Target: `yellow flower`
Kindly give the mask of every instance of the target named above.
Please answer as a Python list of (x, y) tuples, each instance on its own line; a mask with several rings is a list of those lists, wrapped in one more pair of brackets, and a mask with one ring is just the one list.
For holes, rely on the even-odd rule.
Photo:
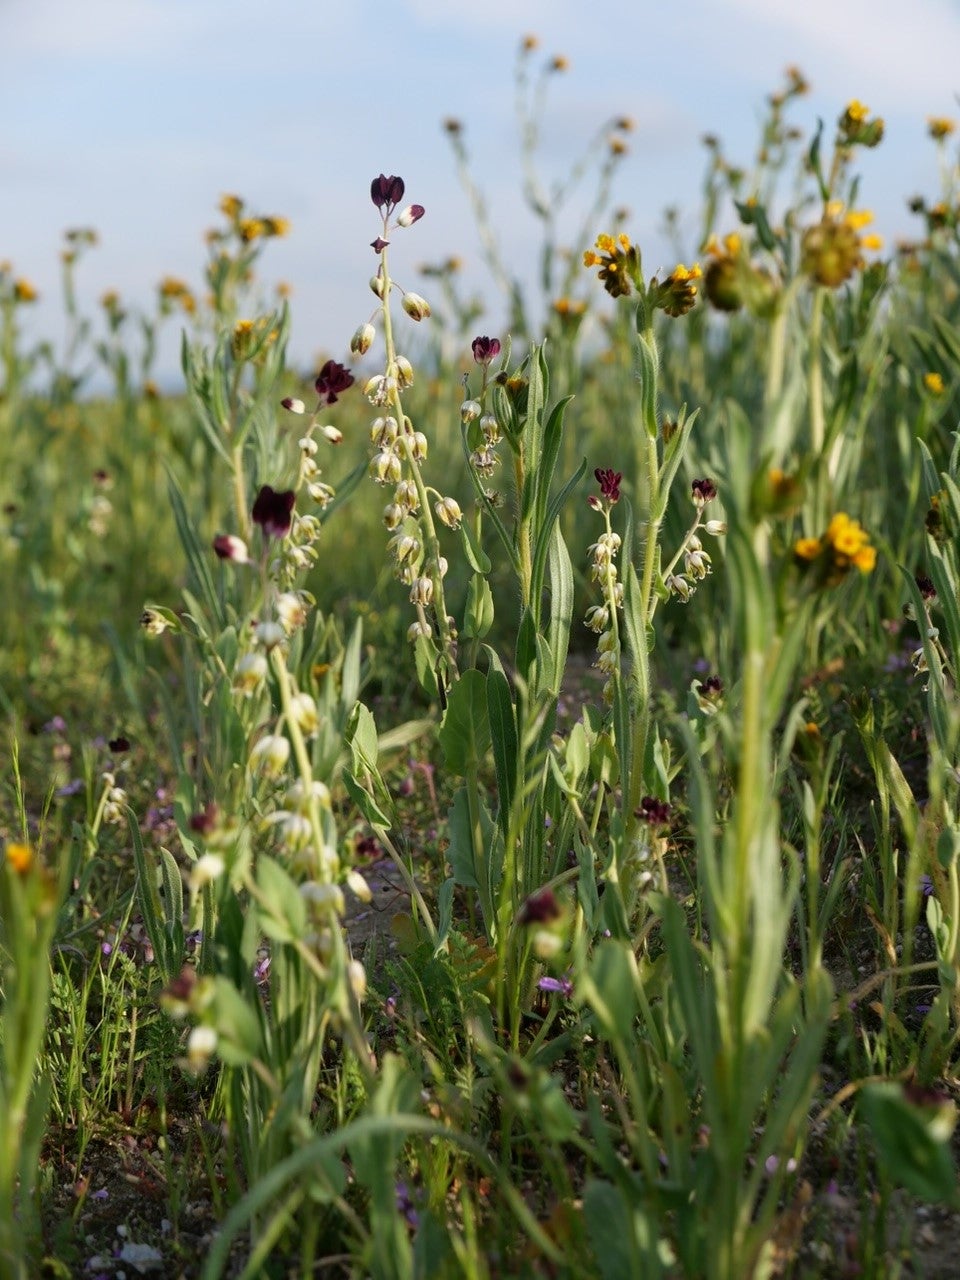
[(21, 843), (10, 843), (6, 845), (5, 855), (8, 866), (17, 874), (23, 876), (29, 871), (33, 860), (33, 852), (29, 845)]
[(852, 520), (842, 512), (835, 515), (828, 526), (826, 537), (839, 554), (853, 558), (863, 549), (868, 541), (868, 536), (857, 521)]
[(613, 297), (628, 296), (631, 291), (631, 284), (637, 284), (640, 270), (639, 253), (625, 234), (621, 233), (615, 238), (608, 234), (600, 234), (595, 241), (595, 250), (587, 250), (583, 256), (584, 267), (599, 267), (599, 277), (606, 291)]
[(264, 221), (258, 218), (244, 218), (239, 221), (238, 228), (242, 240), (248, 243), (253, 241), (266, 234), (266, 227)]
[(286, 217), (267, 217), (263, 219), (264, 231), (265, 235), (279, 238), (284, 237), (289, 234), (291, 223)]
[(937, 141), (942, 140), (954, 133), (957, 127), (956, 123), (953, 119), (945, 117), (932, 117), (927, 117), (928, 132), (929, 136)]
[(822, 550), (822, 545), (819, 539), (807, 537), (799, 539), (795, 542), (793, 550), (796, 557), (805, 561), (812, 561), (818, 558)]
[(865, 544), (852, 558), (852, 562), (859, 571), (863, 573), (869, 573), (875, 568), (876, 562), (876, 548)]
[(243, 208), (244, 202), (240, 197), (234, 194), (226, 194), (221, 199), (219, 205), (220, 211), (228, 218), (234, 222), (239, 216)]
[(852, 99), (846, 106), (846, 114), (850, 120), (856, 123), (862, 123), (869, 117), (869, 108), (856, 99)]
[(36, 301), (39, 295), (36, 289), (31, 282), (26, 279), (22, 278), (14, 281), (14, 298), (16, 302), (24, 303), (28, 303)]
[(943, 395), (945, 388), (943, 378), (939, 372), (927, 372), (923, 377), (923, 382), (926, 389), (932, 394), (938, 396)]
[(550, 71), (560, 72), (568, 70), (570, 65), (569, 61), (564, 55), (557, 55), (552, 60), (550, 64)]

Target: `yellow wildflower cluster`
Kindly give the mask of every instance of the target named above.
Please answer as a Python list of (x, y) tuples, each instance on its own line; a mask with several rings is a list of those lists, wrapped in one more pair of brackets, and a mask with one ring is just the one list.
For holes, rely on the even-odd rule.
[(928, 372), (923, 375), (923, 383), (926, 390), (931, 394), (935, 396), (940, 396), (944, 394), (945, 387), (942, 375), (938, 372)]
[(31, 303), (37, 300), (39, 295), (33, 284), (28, 280), (24, 278), (15, 280), (13, 288), (13, 294), (14, 300), (18, 303)]
[(604, 233), (597, 237), (594, 250), (587, 250), (583, 256), (584, 267), (599, 267), (598, 275), (606, 291), (614, 298), (631, 294), (631, 285), (636, 284), (640, 266), (639, 253), (626, 234), (621, 233), (615, 237)]
[[(243, 242), (248, 243), (264, 238), (286, 236), (290, 230), (290, 223), (287, 218), (276, 216), (244, 216), (245, 203), (239, 195), (227, 194), (220, 199), (219, 207)], [(208, 233), (208, 241), (214, 243), (223, 238), (220, 233), (213, 231)]]
[(697, 294), (697, 283), (703, 275), (700, 265), (696, 263), (689, 268), (679, 263), (662, 284), (658, 285), (655, 298), (655, 305), (674, 318), (684, 315), (695, 305)]
[(885, 124), (881, 117), (870, 118), (869, 108), (857, 99), (853, 99), (847, 105), (838, 121), (839, 141), (845, 147), (860, 145), (872, 148), (879, 144), (884, 134)]
[(185, 313), (191, 315), (196, 312), (196, 300), (191, 290), (183, 281), (176, 277), (168, 276), (162, 279), (158, 287), (162, 312), (167, 315), (175, 303), (179, 304)]
[(10, 843), (6, 845), (5, 854), (7, 864), (15, 874), (23, 876), (29, 871), (33, 861), (33, 851), (29, 845), (21, 843)]
[(947, 117), (928, 117), (927, 122), (929, 136), (936, 141), (942, 141), (954, 133), (957, 127), (956, 121)]
[(802, 269), (817, 283), (830, 288), (837, 288), (865, 265), (863, 255), (864, 251), (877, 251), (883, 247), (883, 238), (875, 233), (860, 234), (873, 220), (873, 214), (866, 210), (845, 210), (841, 201), (830, 201), (826, 206), (821, 221), (805, 231), (802, 241)]
[(824, 570), (826, 582), (831, 585), (837, 583), (854, 567), (862, 573), (870, 573), (876, 566), (876, 548), (870, 545), (869, 536), (859, 522), (839, 511), (831, 520), (825, 533), (819, 538), (808, 537), (797, 540), (793, 547), (795, 559), (803, 565), (818, 565)]

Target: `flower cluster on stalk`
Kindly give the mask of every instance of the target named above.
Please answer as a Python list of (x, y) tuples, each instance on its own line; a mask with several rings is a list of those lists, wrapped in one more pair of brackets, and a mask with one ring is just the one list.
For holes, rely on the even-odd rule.
[(603, 690), (604, 701), (612, 701), (615, 678), (620, 672), (621, 652), (618, 612), (623, 606), (623, 584), (619, 582), (615, 560), (621, 546), (621, 538), (611, 527), (611, 511), (619, 501), (622, 474), (607, 468), (597, 468), (594, 474), (600, 489), (600, 495), (591, 495), (588, 500), (589, 505), (603, 516), (605, 526), (604, 533), (588, 548), (591, 555), (590, 577), (592, 581), (599, 583), (602, 597), (601, 603), (590, 607), (584, 617), (585, 626), (598, 634), (596, 666), (607, 678)]
[[(691, 500), (695, 509), (695, 520), (672, 560), (664, 572), (664, 586), (669, 593), (684, 603), (690, 599), (700, 582), (713, 571), (711, 557), (704, 549), (698, 530), (716, 538), (726, 532), (725, 522), (717, 519), (703, 520), (705, 507), (717, 497), (717, 487), (710, 478), (693, 480), (691, 487)], [(677, 568), (682, 558), (683, 564), (682, 572)]]
[(797, 540), (793, 548), (795, 560), (803, 569), (813, 572), (826, 585), (836, 585), (854, 568), (865, 574), (871, 572), (876, 564), (876, 548), (870, 545), (869, 535), (856, 520), (851, 519), (846, 513), (838, 512), (832, 518), (825, 532), (818, 537), (804, 537)]

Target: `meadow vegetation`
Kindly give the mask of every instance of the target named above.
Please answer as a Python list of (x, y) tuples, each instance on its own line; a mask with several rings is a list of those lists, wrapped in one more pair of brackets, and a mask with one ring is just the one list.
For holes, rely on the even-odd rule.
[[(96, 232), (68, 231), (63, 252), (66, 345), (27, 343), (22, 318), (37, 296), (28, 278), (0, 264), (0, 585), (5, 603), (0, 688), (5, 723), (0, 829), (0, 1280), (85, 1275), (472, 1277), (952, 1276), (960, 1219), (953, 1141), (960, 1034), (960, 240), (956, 126), (930, 119), (931, 192), (912, 198), (917, 238), (891, 247), (873, 233), (857, 157), (882, 143), (883, 119), (854, 99), (812, 133), (802, 128), (805, 81), (795, 68), (769, 100), (755, 158), (738, 168), (709, 136), (699, 236), (672, 271), (651, 272), (615, 198), (631, 121), (609, 120), (560, 183), (541, 174), (537, 130), (563, 63), (525, 40), (517, 68), (524, 198), (543, 231), (537, 282), (505, 258), (459, 120), (444, 124), (508, 325), (493, 337), (454, 260), (429, 264), (430, 214), (396, 174), (372, 177), (370, 316), (344, 318), (344, 352), (304, 374), (286, 361), (291, 302), (262, 288), (257, 264), (288, 223), (225, 195), (197, 284), (164, 278), (149, 316), (107, 293), (96, 316), (81, 314), (74, 286)], [(182, 390), (160, 390), (153, 370), (162, 326), (182, 327)]]

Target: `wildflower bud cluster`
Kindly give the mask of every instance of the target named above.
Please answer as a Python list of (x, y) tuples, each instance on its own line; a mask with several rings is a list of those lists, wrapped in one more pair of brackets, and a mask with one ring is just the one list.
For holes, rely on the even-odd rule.
[[(470, 447), (470, 464), (479, 478), (486, 480), (493, 476), (500, 461), (497, 450), (502, 440), (502, 432), (496, 415), (488, 408), (490, 384), (489, 372), (492, 361), (500, 354), (501, 346), (499, 339), (483, 335), (475, 338), (471, 345), (474, 360), (480, 368), (482, 380), (477, 399), (468, 397), (460, 406), (461, 425), (467, 434), (467, 440)], [(494, 495), (488, 492), (492, 501)]]
[(592, 495), (588, 500), (590, 506), (602, 514), (606, 529), (589, 549), (591, 556), (590, 574), (591, 580), (600, 584), (603, 602), (590, 608), (585, 616), (585, 625), (598, 634), (596, 667), (607, 677), (603, 690), (604, 701), (613, 701), (614, 677), (620, 673), (621, 649), (619, 634), (618, 612), (623, 606), (623, 585), (619, 582), (615, 560), (621, 546), (621, 537), (612, 529), (610, 516), (613, 507), (619, 500), (622, 475), (607, 468), (599, 468), (594, 472), (601, 489), (601, 496)]
[[(699, 529), (711, 536), (720, 536), (726, 532), (726, 524), (720, 519), (703, 520), (704, 509), (717, 495), (717, 489), (713, 481), (707, 478), (693, 480), (691, 488), (691, 497), (696, 513), (694, 522), (664, 574), (664, 584), (668, 592), (684, 604), (690, 599), (699, 583), (712, 572), (712, 558), (704, 549), (698, 533)], [(682, 572), (676, 569), (682, 557), (683, 563)]]

